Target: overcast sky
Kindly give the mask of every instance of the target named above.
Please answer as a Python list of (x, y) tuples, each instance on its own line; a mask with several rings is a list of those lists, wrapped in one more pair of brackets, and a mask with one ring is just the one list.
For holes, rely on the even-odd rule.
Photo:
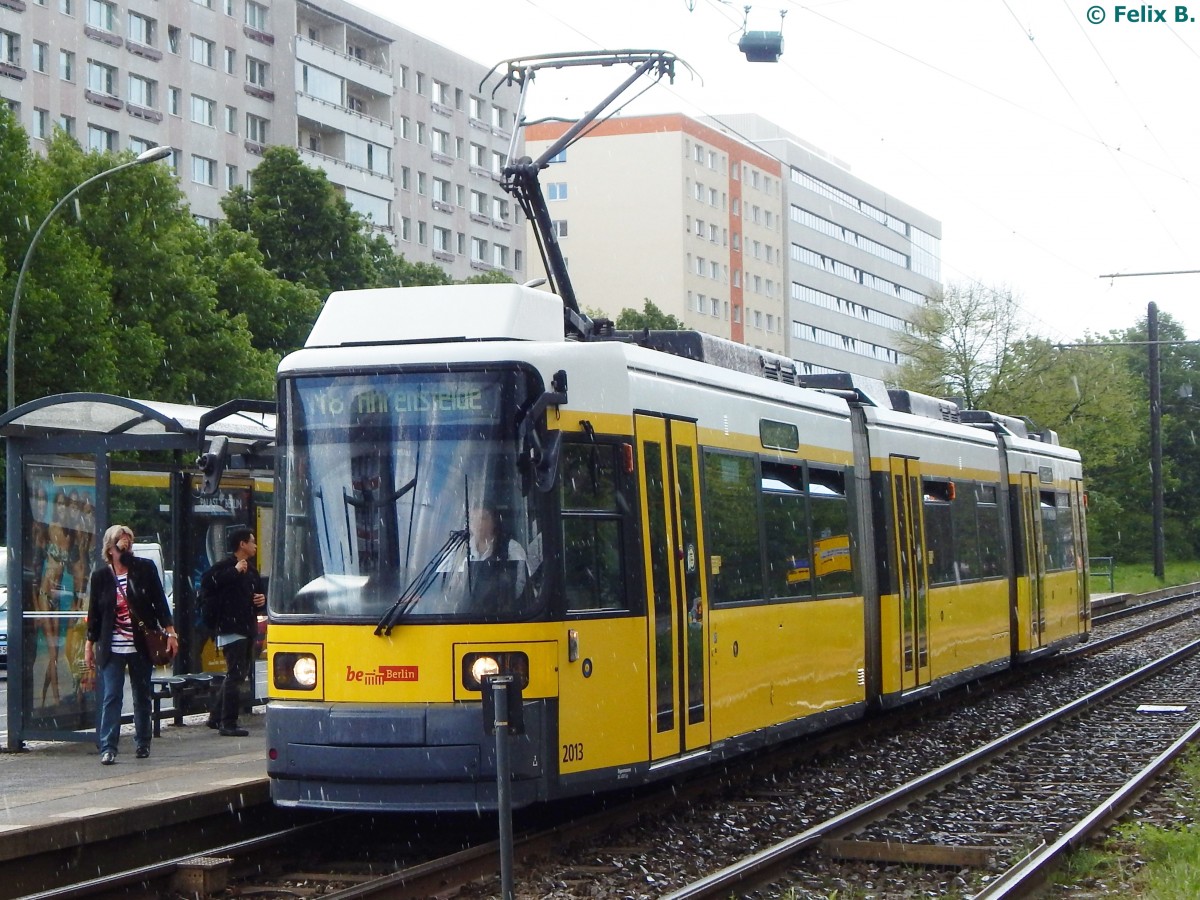
[[(1020, 301), (1032, 330), (1054, 340), (1071, 340), (1135, 324), (1152, 301), (1183, 324), (1190, 338), (1200, 337), (1200, 273), (1105, 279), (1101, 275), (1200, 269), (1200, 20), (1200, 7), (1094, 4), (1081, 0), (779, 0), (752, 6), (703, 0), (353, 0), (359, 5), (487, 66), (508, 58), (563, 51), (632, 48), (669, 50), (696, 68), (696, 79), (681, 69), (674, 86), (656, 86), (627, 107), (628, 114), (677, 111), (694, 116), (757, 112), (848, 165), (853, 173), (942, 222), (942, 280), (1010, 288)], [(600, 100), (625, 74), (568, 70), (540, 74), (530, 94), (528, 115), (577, 116)], [(751, 30), (778, 30), (783, 9), (784, 54), (776, 64), (748, 63), (736, 47), (745, 17)], [(1129, 21), (1129, 12), (1161, 13), (1165, 21)]]

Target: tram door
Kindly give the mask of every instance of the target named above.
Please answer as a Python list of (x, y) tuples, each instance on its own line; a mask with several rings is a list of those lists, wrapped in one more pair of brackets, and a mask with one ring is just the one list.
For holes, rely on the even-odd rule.
[(1072, 517), (1072, 536), (1074, 543), (1075, 566), (1078, 580), (1078, 614), (1081, 627), (1089, 622), (1091, 610), (1089, 576), (1087, 566), (1087, 548), (1084, 494), (1082, 480), (1072, 479), (1070, 485), (1070, 506)]
[(907, 690), (930, 682), (930, 661), (928, 641), (928, 562), (926, 555), (923, 494), (919, 459), (892, 456), (890, 462), (893, 509), (893, 530), (895, 541), (900, 609), (901, 690)]
[(708, 745), (710, 741), (706, 655), (708, 623), (706, 585), (701, 568), (704, 553), (699, 508), (699, 465), (695, 423), (646, 415), (635, 416), (639, 460), (645, 580), (648, 589), (649, 701), (651, 759), (662, 759)]
[(1024, 551), (1024, 567), (1029, 587), (1030, 650), (1044, 646), (1044, 634), (1046, 627), (1044, 599), (1045, 559), (1040, 502), (1040, 485), (1038, 473), (1023, 471), (1020, 475), (1021, 483), (1021, 516), (1022, 544)]

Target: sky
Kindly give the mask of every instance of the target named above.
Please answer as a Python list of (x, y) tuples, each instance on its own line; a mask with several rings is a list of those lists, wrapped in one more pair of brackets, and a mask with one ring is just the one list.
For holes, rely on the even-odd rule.
[[(753, 111), (845, 164), (855, 175), (942, 222), (942, 281), (1011, 291), (1031, 332), (1064, 343), (1134, 325), (1145, 318), (1149, 301), (1181, 324), (1191, 339), (1200, 333), (1200, 6), (1094, 3), (1083, 0), (781, 0), (747, 6), (712, 0), (353, 0), (357, 5), (484, 65), (536, 54), (602, 49), (658, 49), (673, 52), (696, 72), (679, 67), (674, 85), (661, 82), (624, 108), (626, 115), (678, 111), (696, 117)], [(527, 116), (579, 117), (624, 79), (624, 72), (569, 70), (539, 72), (527, 101)], [(749, 63), (736, 48), (743, 29), (783, 31), (784, 51), (778, 63)], [(651, 82), (645, 78), (624, 99)]]

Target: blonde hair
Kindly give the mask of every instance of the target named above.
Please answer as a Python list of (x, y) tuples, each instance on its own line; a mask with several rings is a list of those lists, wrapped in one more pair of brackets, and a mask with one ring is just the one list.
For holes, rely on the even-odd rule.
[(129, 526), (121, 524), (115, 524), (106, 529), (103, 537), (102, 548), (102, 557), (106, 563), (111, 563), (110, 552), (114, 548), (121, 537), (128, 534), (131, 545), (135, 539), (134, 533)]

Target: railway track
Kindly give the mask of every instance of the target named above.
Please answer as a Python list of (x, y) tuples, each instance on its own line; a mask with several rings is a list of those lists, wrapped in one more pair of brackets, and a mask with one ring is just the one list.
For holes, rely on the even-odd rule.
[[(1200, 732), (1200, 676), (1189, 663), (1200, 651), (1198, 640), (908, 783), (668, 895), (669, 900), (696, 900), (737, 895), (763, 883), (785, 882), (797, 856), (817, 849), (834, 857), (954, 867), (967, 886), (978, 882), (977, 900), (1026, 896), (1064, 857), (1130, 807)], [(996, 876), (996, 860), (1004, 861)]]
[[(659, 841), (669, 844), (671, 834), (694, 834), (715, 821), (742, 822), (753, 832), (753, 819), (778, 820), (778, 826), (747, 837), (756, 847), (741, 855), (748, 859), (805, 839), (798, 852), (812, 857), (814, 846), (827, 867), (839, 864), (830, 855), (831, 847), (849, 855), (849, 810), (897, 801), (904, 784), (851, 784), (853, 768), (886, 770), (892, 749), (911, 741), (904, 736), (886, 737), (891, 716), (873, 724), (883, 736), (871, 738), (853, 729), (804, 742), (797, 755), (776, 754), (687, 785), (640, 795), (635, 801), (612, 801), (604, 810), (580, 816), (579, 805), (540, 814), (559, 818), (548, 828), (533, 828), (532, 818), (519, 827), (524, 836), (517, 842), (518, 897), (589, 897), (587, 884), (614, 882), (613, 896), (660, 897), (674, 890), (678, 896), (717, 896), (684, 891), (703, 890), (704, 868), (734, 870), (729, 854), (705, 849), (685, 865), (661, 862)], [(112, 895), (138, 885), (160, 896), (176, 896), (180, 876), (198, 857), (224, 859), (231, 889), (240, 894), (337, 897), (385, 897), (496, 896), (499, 849), (489, 838), (495, 821), (476, 821), (473, 836), (444, 820), (349, 816), (332, 828), (343, 837), (384, 831), (414, 835), (403, 848), (337, 855), (320, 852), (337, 842), (325, 832), (279, 829), (250, 841), (226, 842), (159, 862), (33, 895), (40, 898)], [(965, 857), (982, 857), (983, 872), (997, 885), (1020, 882), (1027, 876), (999, 879), (994, 870), (996, 860), (1006, 846), (1041, 873), (1054, 862), (1047, 855), (1060, 839), (1047, 840), (1048, 828), (1028, 834), (1015, 830), (1008, 844), (993, 837), (944, 835), (935, 849), (957, 864)], [(902, 843), (914, 857), (926, 852), (912, 835), (931, 832), (930, 822), (944, 818), (933, 812), (909, 822), (908, 839), (889, 837), (883, 824), (859, 826), (858, 849), (864, 852), (870, 844)], [(1196, 616), (1195, 600), (1182, 616), (1164, 609), (1142, 611), (1155, 620), (1121, 632), (1129, 640), (1187, 626), (1187, 618)], [(783, 773), (824, 765), (830, 772), (824, 776), (838, 796), (825, 801), (808, 801), (820, 789), (785, 782)], [(828, 764), (849, 746), (875, 740), (882, 747), (875, 762), (865, 755), (840, 769)], [(1138, 656), (1140, 651), (1122, 652), (1118, 635), (1084, 644), (1081, 653)], [(937, 761), (926, 785), (958, 779), (955, 790), (968, 783), (965, 775), (953, 774), (948, 759)], [(1087, 833), (1061, 822), (1053, 827), (1074, 846)], [(826, 821), (840, 822), (843, 835), (807, 835)], [(429, 840), (450, 829), (456, 839), (438, 848)], [(1049, 715), (1040, 711), (1021, 726), (1030, 730)], [(1042, 749), (1037, 770), (1057, 778), (1044, 764), (1047, 752)], [(1116, 617), (1097, 632), (1121, 629)], [(725, 896), (740, 889), (722, 885), (713, 889)], [(928, 802), (951, 793), (927, 790)], [(1078, 688), (1054, 687), (1055, 692), (1088, 693)], [(1017, 717), (1020, 713), (992, 713), (987, 718)], [(1026, 812), (1013, 812), (1010, 821), (1025, 821)], [(1023, 764), (1010, 763), (1007, 769), (1020, 773)], [(1164, 721), (1178, 717), (1164, 714), (1150, 721)], [(1119, 804), (1110, 804), (1108, 817), (1118, 812)], [(1064, 668), (1064, 661), (1055, 661), (1048, 669)], [(768, 876), (751, 872), (752, 883)], [(363, 861), (372, 852), (377, 858), (373, 864)], [(1147, 713), (1134, 718), (1145, 726)], [(1006, 739), (993, 736), (988, 747)]]

